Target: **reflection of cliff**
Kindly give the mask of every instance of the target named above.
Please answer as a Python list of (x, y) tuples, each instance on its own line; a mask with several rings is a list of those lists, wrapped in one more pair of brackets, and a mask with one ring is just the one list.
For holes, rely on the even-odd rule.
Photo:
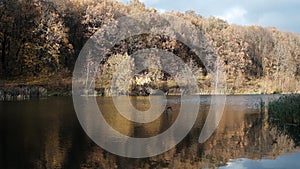
[[(273, 159), (281, 154), (295, 151), (295, 145), (293, 141), (289, 136), (280, 134), (275, 128), (269, 128), (264, 120), (263, 115), (254, 110), (250, 111), (237, 108), (226, 108), (224, 115), (217, 130), (211, 138), (203, 144), (199, 144), (197, 140), (199, 136), (201, 127), (205, 118), (200, 116), (197, 121), (197, 125), (192, 130), (188, 136), (179, 144), (174, 148), (163, 154), (154, 157), (143, 159), (131, 159), (118, 157), (104, 151), (96, 146), (89, 152), (85, 162), (82, 164), (82, 168), (104, 168), (177, 168), (203, 168), (205, 167), (212, 168), (224, 165), (231, 159), (241, 158), (260, 159), (264, 157)], [(154, 127), (148, 125), (146, 128), (144, 125), (142, 131), (147, 132), (147, 130), (152, 131), (148, 128)], [(200, 110), (207, 111), (205, 106)], [(156, 129), (151, 132), (159, 133)]]

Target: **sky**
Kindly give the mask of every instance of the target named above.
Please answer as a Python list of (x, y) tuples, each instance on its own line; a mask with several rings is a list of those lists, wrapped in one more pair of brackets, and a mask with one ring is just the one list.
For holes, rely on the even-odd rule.
[(300, 164), (299, 160), (300, 156), (300, 153), (294, 153), (296, 154), (283, 155), (279, 157), (274, 160), (265, 159), (259, 160), (239, 159), (233, 162), (226, 164), (228, 165), (224, 167), (220, 167), (220, 169), (298, 169), (300, 168)]
[[(154, 8), (161, 12), (168, 11), (177, 11), (184, 12), (188, 10), (193, 10), (197, 13), (205, 17), (213, 16), (218, 17), (227, 21), (232, 24), (247, 25), (257, 25), (265, 27), (272, 26), (284, 31), (296, 32), (296, 33), (300, 34), (300, 0), (185, 0), (139, 0), (142, 2), (149, 8)], [(122, 2), (127, 3), (131, 0), (118, 0)]]

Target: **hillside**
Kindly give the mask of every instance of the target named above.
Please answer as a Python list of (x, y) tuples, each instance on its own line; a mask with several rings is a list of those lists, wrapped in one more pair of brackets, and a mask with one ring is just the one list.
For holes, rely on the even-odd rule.
[[(29, 0), (11, 1), (0, 1), (0, 88), (19, 85), (40, 85), (52, 90), (70, 90), (72, 74), (75, 62), (85, 42), (98, 30), (104, 25), (123, 16), (147, 12), (157, 13), (156, 9), (147, 9), (144, 4), (136, 0), (128, 4), (123, 4), (117, 1), (91, 0), (82, 1), (78, 0), (63, 0), (59, 1), (51, 0)], [(227, 94), (256, 93), (300, 93), (300, 35), (292, 32), (284, 32), (272, 27), (265, 28), (258, 26), (247, 26), (231, 25), (220, 19), (212, 17), (206, 18), (192, 11), (184, 13), (172, 12), (168, 14), (182, 18), (193, 23), (204, 35), (212, 46), (226, 72)], [(201, 62), (195, 58), (188, 48), (170, 37), (146, 35), (141, 35), (123, 41), (123, 43), (113, 49), (108, 59), (100, 63), (100, 69), (98, 78), (96, 82), (97, 92), (106, 95), (111, 93), (105, 89), (110, 88), (112, 75), (117, 65), (121, 61), (127, 60), (127, 71), (122, 72), (123, 76), (129, 76), (136, 63), (131, 59), (131, 54), (139, 50), (154, 47), (172, 52), (190, 64), (195, 75), (202, 93), (209, 93), (211, 76)], [(140, 73), (145, 74), (152, 80), (148, 84), (153, 88), (171, 88), (176, 86), (174, 79), (164, 72), (157, 70), (146, 70)], [(130, 90), (136, 90), (138, 83), (134, 80)], [(136, 49), (137, 44), (141, 45)], [(149, 60), (154, 59), (149, 56)]]

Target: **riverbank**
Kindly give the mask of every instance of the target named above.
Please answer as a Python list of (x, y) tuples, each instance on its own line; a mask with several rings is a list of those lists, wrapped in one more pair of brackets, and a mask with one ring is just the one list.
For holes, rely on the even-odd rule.
[(65, 76), (58, 74), (52, 74), (52, 75), (40, 77), (29, 77), (31, 78), (26, 77), (6, 80), (0, 80), (0, 101), (7, 100), (21, 100), (33, 98), (38, 98), (56, 96), (71, 96), (72, 82), (70, 77)]
[[(72, 96), (72, 82), (71, 78), (63, 78), (58, 76), (50, 78), (42, 78), (27, 80), (26, 79), (22, 80), (22, 79), (6, 81), (0, 81), (0, 101), (19, 100), (24, 100), (34, 98), (42, 98), (56, 96)], [(98, 96), (112, 96), (112, 92), (110, 88), (96, 88), (91, 95)], [(246, 95), (269, 94), (300, 94), (300, 93), (268, 93), (254, 92), (252, 91), (232, 93), (233, 92), (227, 92), (226, 95), (243, 95), (248, 94)], [(181, 93), (180, 88), (174, 86), (160, 90), (167, 91), (165, 94), (170, 95), (180, 95)], [(196, 94), (203, 95), (210, 95), (212, 94), (209, 91), (198, 93)], [(128, 95), (138, 96), (139, 95), (137, 91), (135, 91)]]
[[(47, 76), (37, 77), (33, 77), (29, 78), (27, 77), (5, 80), (0, 80), (0, 101), (9, 100), (23, 100), (32, 98), (36, 98), (56, 96), (72, 96), (72, 79), (71, 75), (61, 74), (53, 74)], [(259, 94), (300, 94), (300, 91), (296, 92), (284, 92), (264, 91), (259, 89), (255, 90), (251, 89), (247, 90), (243, 88), (242, 92), (238, 91), (227, 90), (226, 95), (243, 95), (248, 94), (252, 95)], [(99, 96), (111, 96), (112, 94), (110, 87), (96, 87), (92, 95)], [(164, 91), (168, 95), (180, 95), (181, 93), (180, 89), (173, 84), (172, 86), (167, 86), (160, 90)], [(204, 90), (197, 94), (202, 95), (211, 95), (211, 92), (208, 90)], [(139, 95), (138, 91), (134, 91), (135, 95)]]

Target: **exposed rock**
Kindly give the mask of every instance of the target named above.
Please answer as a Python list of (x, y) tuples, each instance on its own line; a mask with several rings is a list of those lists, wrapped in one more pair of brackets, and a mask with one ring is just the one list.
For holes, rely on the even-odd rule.
[(43, 87), (39, 86), (28, 86), (20, 85), (22, 86), (17, 86), (5, 88), (0, 89), (0, 101), (20, 100), (24, 100), (32, 98), (36, 98), (47, 97), (47, 89)]
[(0, 89), (0, 101), (4, 101), (5, 96), (4, 95), (4, 90)]

